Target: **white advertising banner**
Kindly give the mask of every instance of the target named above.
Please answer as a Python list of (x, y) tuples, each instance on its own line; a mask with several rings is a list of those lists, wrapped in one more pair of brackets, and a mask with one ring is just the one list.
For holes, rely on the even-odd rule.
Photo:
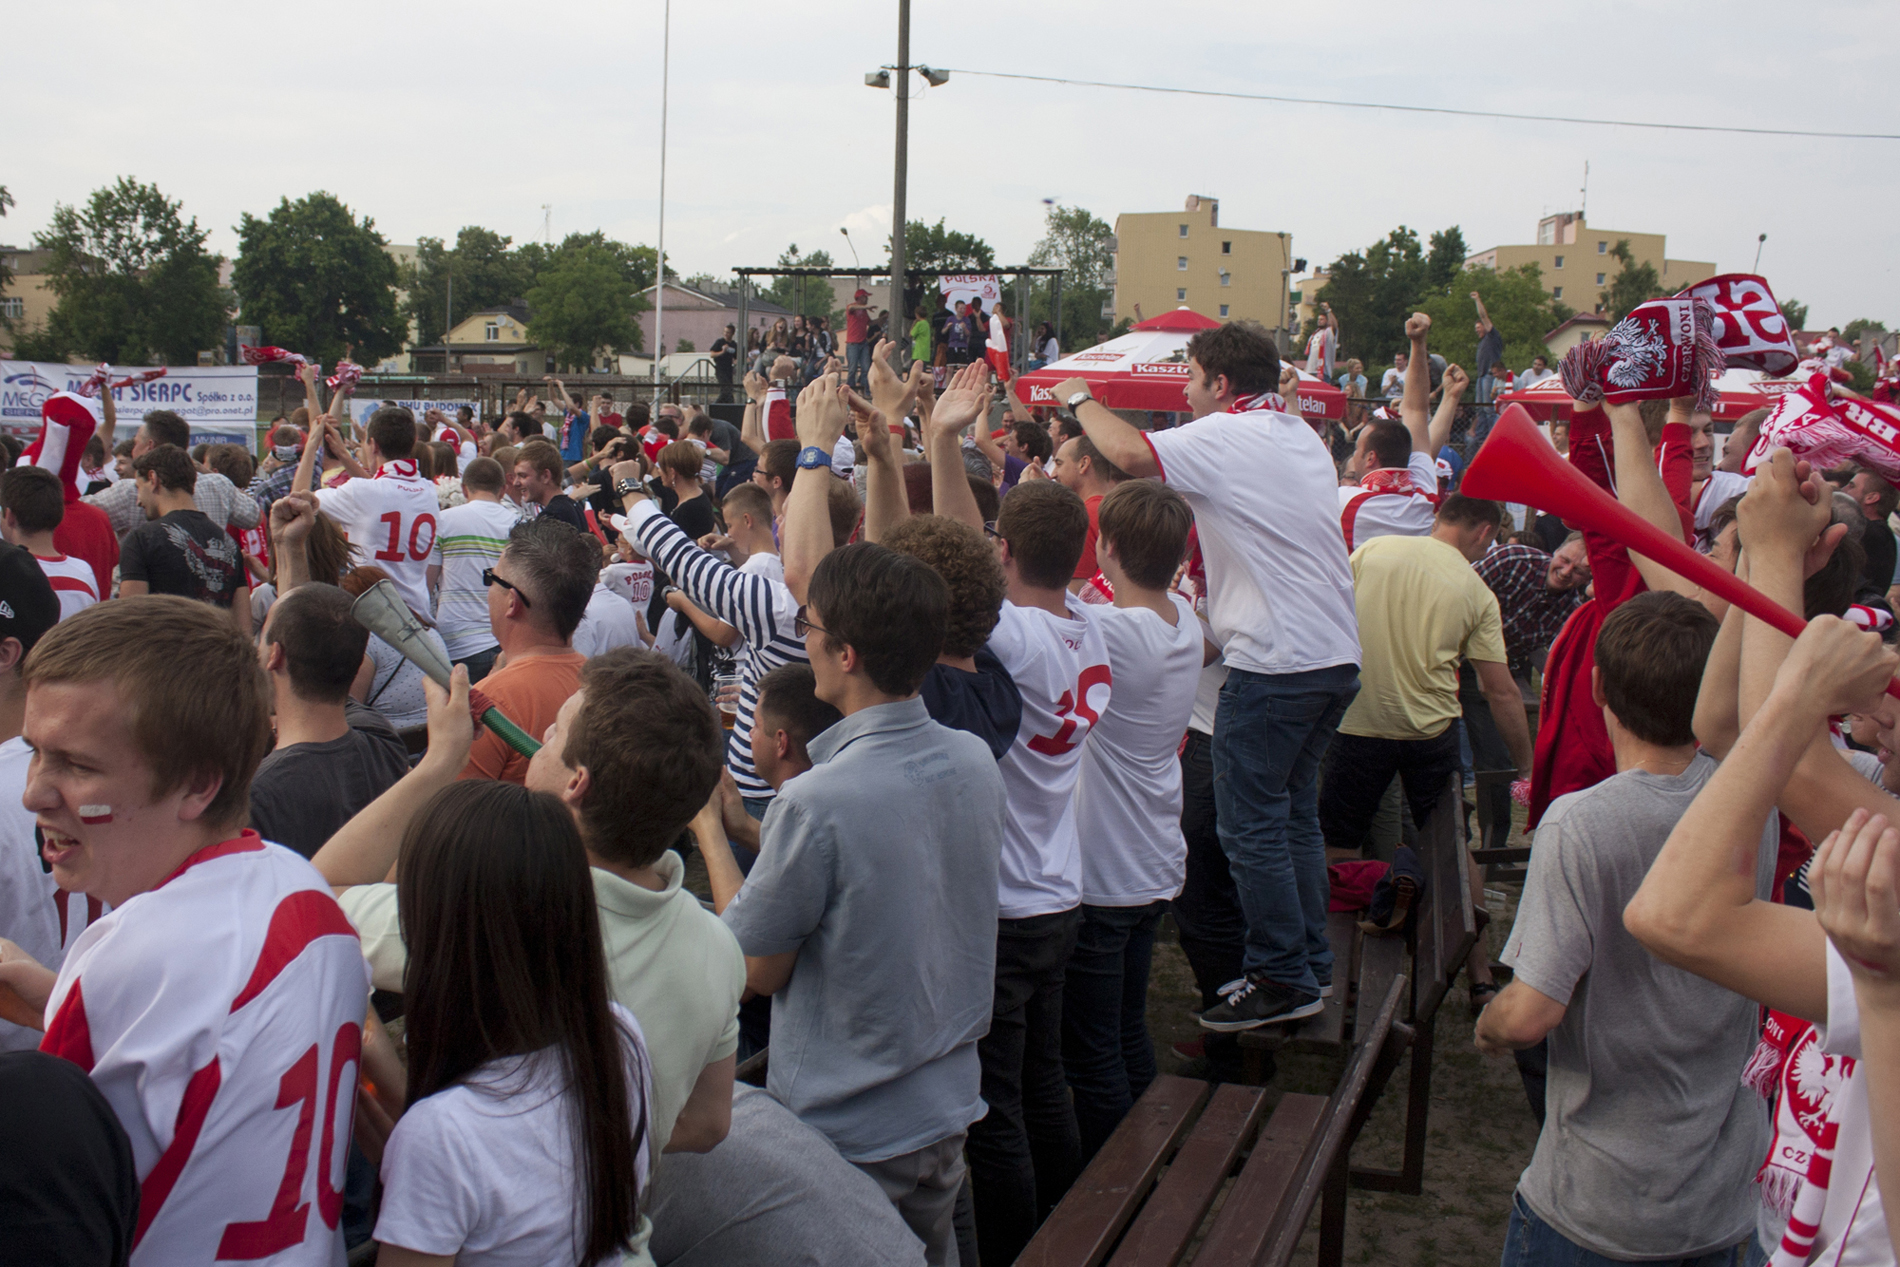
[[(190, 424), (195, 443), (238, 443), (255, 451), (258, 371), (254, 366), (216, 367), (181, 366), (169, 368), (163, 377), (119, 388), (112, 394), (121, 422), (128, 425), (119, 435), (131, 436), (141, 415), (150, 410), (165, 409), (177, 413)], [(41, 407), (46, 398), (60, 391), (76, 391), (94, 372), (97, 366), (0, 360), (0, 429), (30, 441), (39, 433)], [(154, 367), (113, 366), (114, 378), (142, 373)]]
[(348, 403), (352, 423), (358, 427), (366, 426), (371, 415), (387, 403), (409, 409), (418, 423), (423, 421), (428, 410), (440, 409), (449, 419), (456, 420), (458, 408), (465, 406), (471, 409), (476, 417), (480, 417), (480, 404), (473, 400), (444, 400), (388, 399), (377, 397), (361, 398), (351, 396)]
[(957, 302), (967, 302), (973, 298), (980, 298), (985, 312), (990, 312), (1002, 294), (998, 275), (943, 275), (939, 280), (945, 308), (953, 312)]

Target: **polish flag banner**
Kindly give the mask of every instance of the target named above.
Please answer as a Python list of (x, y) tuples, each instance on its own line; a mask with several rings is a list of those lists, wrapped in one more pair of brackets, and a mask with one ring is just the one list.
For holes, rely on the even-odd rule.
[(1009, 342), (1006, 321), (999, 315), (992, 313), (989, 322), (989, 331), (986, 344), (986, 357), (992, 366), (999, 382), (1007, 384), (1011, 379)]
[(1900, 483), (1900, 409), (1855, 396), (1834, 396), (1826, 372), (1816, 372), (1797, 390), (1782, 397), (1769, 417), (1762, 422), (1759, 438), (1744, 463), (1744, 473), (1752, 473), (1774, 447), (1786, 447), (1820, 471), (1851, 463), (1869, 468), (1890, 482)]

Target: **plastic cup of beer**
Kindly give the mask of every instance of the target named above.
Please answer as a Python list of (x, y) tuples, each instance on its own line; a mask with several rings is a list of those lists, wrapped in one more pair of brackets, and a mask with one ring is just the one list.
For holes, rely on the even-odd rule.
[(722, 727), (730, 731), (735, 725), (740, 696), (740, 677), (736, 674), (722, 674), (714, 676), (712, 698), (720, 713)]

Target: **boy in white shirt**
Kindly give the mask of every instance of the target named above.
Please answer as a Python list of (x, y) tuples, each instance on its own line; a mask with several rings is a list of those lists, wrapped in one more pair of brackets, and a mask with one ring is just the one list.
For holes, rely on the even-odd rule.
[(97, 605), (65, 621), (39, 643), (28, 667), (24, 737), (34, 752), (25, 793), (58, 885), (113, 908), (73, 943), (57, 976), (0, 945), (0, 978), (46, 1012), (45, 1050), (87, 1069), (130, 1137), (141, 1192), (133, 1262), (151, 1264), (247, 1259), (325, 1267), (341, 1260), (340, 1196), (369, 983), (358, 941), (321, 877), (303, 858), (244, 829), (250, 780), (269, 742), (270, 696), (252, 644), (220, 611), (174, 596), (141, 596)]
[[(362, 452), (373, 475), (316, 490), (319, 508), (342, 527), (358, 554), (357, 562), (382, 568), (413, 611), (426, 614), (433, 610), (428, 590), (428, 573), (438, 533), (439, 504), (433, 484), (420, 476), (413, 454), (417, 439), (416, 421), (406, 408), (384, 406), (370, 416)], [(305, 488), (321, 447), (322, 427), (313, 426), (292, 488)]]
[(64, 499), (58, 476), (38, 466), (20, 466), (0, 473), (0, 507), (4, 507), (0, 530), (6, 541), (28, 550), (59, 598), (61, 619), (74, 614), (99, 601), (96, 574), (90, 562), (64, 554), (54, 543), (55, 532), (64, 518)]
[(1064, 976), (1081, 920), (1082, 868), (1073, 797), (1086, 738), (1110, 699), (1112, 680), (1107, 648), (1087, 606), (1066, 590), (1088, 535), (1088, 512), (1075, 492), (1051, 480), (1020, 484), (1005, 497), (996, 523), (984, 526), (959, 455), (959, 432), (968, 424), (985, 425), (990, 395), (987, 364), (978, 361), (960, 371), (934, 411), (928, 428), (936, 513), (984, 527), (999, 543), (1009, 594), (987, 647), (1006, 666), (1021, 695), (1023, 717), (1013, 744), (999, 764), (1008, 798), (999, 873), (999, 915), (994, 1013), (989, 1034), (978, 1044), (988, 1116), (970, 1126), (968, 1145), (980, 1255), (985, 1261), (1012, 1262), (1080, 1171), (1080, 1142), (1062, 1068), (1060, 1024)]
[(1176, 754), (1193, 709), (1206, 645), (1190, 602), (1168, 590), (1185, 550), (1193, 515), (1181, 495), (1154, 480), (1121, 483), (1101, 501), (1097, 559), (1114, 592), (1113, 606), (1097, 608), (1091, 618), (1105, 640), (1115, 688), (1085, 746), (1074, 800), (1082, 867), (1082, 923), (1064, 982), (1063, 1059), (1075, 1106), (1084, 1164), (1098, 1151), (1156, 1074), (1144, 1003), (1155, 929), (1185, 877), (1186, 843), (1181, 827), (1182, 775)]
[(481, 681), (492, 668), (499, 650), (488, 609), (488, 587), (482, 575), (499, 561), (513, 527), (519, 522), (516, 512), (501, 499), (508, 476), (493, 458), (479, 457), (469, 462), (460, 475), (466, 503), (442, 511), (428, 569), (428, 583), (436, 595), (435, 620), (452, 662), (468, 666), (471, 684)]

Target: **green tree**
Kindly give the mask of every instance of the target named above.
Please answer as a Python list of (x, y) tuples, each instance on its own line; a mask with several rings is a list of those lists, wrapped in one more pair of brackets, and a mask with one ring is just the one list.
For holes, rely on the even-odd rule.
[[(1045, 233), (1027, 258), (1030, 265), (1062, 268), (1062, 346), (1066, 349), (1087, 347), (1101, 341), (1114, 318), (1101, 315), (1112, 299), (1112, 288), (1105, 283), (1113, 262), (1113, 228), (1083, 208), (1052, 205), (1046, 213)], [(1027, 318), (1031, 324), (1053, 319), (1053, 291), (1048, 279), (1031, 279)]]
[[(994, 252), (987, 242), (975, 235), (946, 229), (945, 220), (941, 218), (933, 227), (914, 220), (907, 222), (905, 235), (906, 251), (906, 269), (940, 273), (988, 273), (995, 269)], [(886, 269), (890, 266), (887, 249)]]
[[(15, 201), (5, 185), (0, 185), (0, 218), (4, 217), (8, 209), (15, 205)], [(14, 276), (4, 260), (0, 260), (0, 293), (9, 287)], [(10, 319), (0, 315), (0, 329), (12, 330), (12, 325)]]
[(642, 332), (635, 318), (642, 298), (629, 279), (623, 255), (614, 251), (605, 241), (573, 243), (571, 239), (556, 252), (526, 297), (530, 310), (529, 337), (551, 354), (562, 369), (590, 369), (602, 348), (617, 353), (642, 347)]
[[(833, 291), (827, 278), (779, 277), (760, 292), (761, 296), (801, 316), (812, 315), (833, 316)], [(834, 267), (832, 256), (822, 249), (802, 254), (793, 242), (782, 252), (776, 263), (780, 268), (808, 268), (829, 269)]]
[(1879, 320), (1858, 318), (1848, 322), (1842, 330), (1842, 338), (1850, 344), (1857, 344), (1863, 335), (1872, 335), (1877, 338), (1884, 337), (1888, 332), (1887, 327)]
[(22, 352), (36, 356), (81, 354), (91, 359), (130, 363), (152, 360), (193, 365), (199, 352), (219, 344), (229, 312), (229, 298), (217, 282), (220, 257), (204, 250), (209, 231), (182, 217), (180, 203), (165, 197), (157, 188), (123, 176), (112, 186), (95, 191), (83, 207), (56, 205), (48, 230), (35, 234), (36, 247), (51, 254), (46, 269), (58, 301), (44, 330), (35, 332)]
[(1564, 319), (1544, 286), (1538, 265), (1526, 264), (1505, 272), (1483, 267), (1463, 268), (1446, 286), (1422, 297), (1418, 308), (1433, 319), (1428, 345), (1431, 351), (1475, 374), (1477, 336), (1475, 306), (1469, 296), (1476, 291), (1492, 321), (1505, 340), (1505, 365), (1519, 369), (1528, 367), (1533, 357), (1547, 354), (1543, 337)]
[(1464, 260), (1469, 253), (1460, 227), (1455, 225), (1430, 235), (1426, 274), (1428, 286), (1440, 289), (1451, 287), (1464, 268)]
[(525, 256), (512, 248), (512, 239), (478, 226), (463, 226), (451, 248), (438, 238), (419, 238), (416, 264), (403, 267), (400, 285), (407, 293), (402, 315), (416, 323), (416, 343), (426, 345), (439, 343), (444, 335), (444, 312), (453, 283), (453, 312), (463, 316), (525, 298), (534, 278)]
[(1805, 329), (1810, 306), (1791, 298), (1780, 302), (1779, 309), (1787, 323), (1790, 333)]
[(1416, 310), (1429, 282), (1429, 266), (1416, 233), (1403, 224), (1362, 252), (1350, 252), (1334, 261), (1328, 270), (1328, 280), (1314, 298), (1331, 306), (1340, 323), (1343, 355), (1360, 358), (1368, 367), (1390, 363), (1394, 353), (1407, 347), (1403, 329), (1404, 319)]
[(1637, 264), (1630, 249), (1628, 239), (1621, 239), (1609, 253), (1620, 262), (1620, 270), (1611, 280), (1608, 288), (1598, 294), (1603, 311), (1614, 324), (1640, 304), (1671, 293), (1661, 280), (1654, 265), (1647, 263)]
[(343, 356), (347, 345), (354, 360), (371, 365), (401, 349), (407, 329), (397, 310), (395, 294), (399, 271), (372, 219), (358, 219), (336, 196), (319, 190), (293, 203), (286, 198), (263, 220), (244, 213), (237, 228), (241, 247), (232, 278), (246, 319), (261, 327), (265, 340), (330, 364)]

